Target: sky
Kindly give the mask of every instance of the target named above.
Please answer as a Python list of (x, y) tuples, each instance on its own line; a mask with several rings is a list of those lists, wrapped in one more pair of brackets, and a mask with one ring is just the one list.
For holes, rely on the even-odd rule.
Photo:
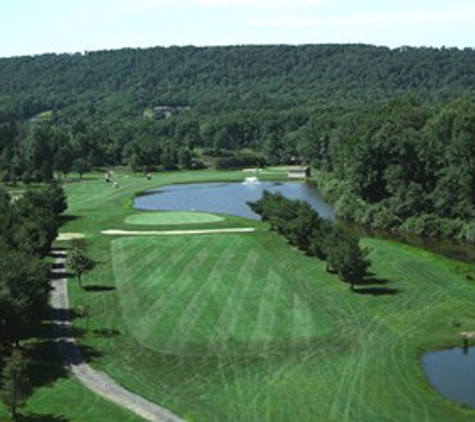
[(402, 46), (453, 47), (475, 47), (475, 0), (243, 0), (1, 0), (0, 57), (54, 53), (71, 53), (129, 47), (177, 46), (188, 45), (205, 46), (255, 44), (309, 44), (332, 43), (364, 43), (395, 48)]

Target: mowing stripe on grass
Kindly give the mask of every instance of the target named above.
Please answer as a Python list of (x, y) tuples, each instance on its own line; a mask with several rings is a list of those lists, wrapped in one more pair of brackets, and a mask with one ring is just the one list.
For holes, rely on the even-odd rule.
[(253, 237), (222, 234), (185, 239), (181, 237), (143, 238), (122, 238), (112, 242), (114, 272), (119, 288), (121, 306), (131, 334), (143, 345), (154, 350), (182, 356), (192, 354), (261, 354), (278, 343), (287, 342), (293, 337), (294, 328), (293, 299), (296, 287), (293, 281), (284, 279), (286, 263), (278, 259)]
[(293, 301), (292, 316), (293, 320), (292, 325), (292, 331), (291, 336), (293, 341), (296, 346), (303, 340), (308, 347), (309, 341), (313, 334), (315, 333), (312, 319), (312, 315), (307, 305), (300, 298), (298, 294), (294, 294)]
[(236, 327), (239, 321), (242, 306), (247, 294), (250, 284), (253, 283), (252, 272), (259, 261), (259, 257), (255, 250), (239, 248), (246, 253), (243, 257), (239, 270), (235, 272), (235, 276), (232, 281), (233, 288), (228, 294), (217, 317), (213, 332), (210, 336), (208, 344), (208, 349), (213, 350), (217, 348), (227, 350), (229, 344), (229, 339), (233, 338), (237, 338), (237, 332)]
[(266, 276), (264, 287), (259, 305), (255, 327), (250, 337), (250, 344), (264, 351), (267, 349), (267, 345), (273, 338), (272, 334), (274, 329), (274, 325), (276, 320), (275, 309), (279, 308), (276, 303), (280, 290), (282, 282), (282, 278), (270, 267)]
[[(167, 349), (176, 351), (181, 354), (187, 342), (193, 343), (195, 327), (207, 328), (206, 324), (199, 324), (201, 316), (218, 286), (226, 266), (226, 262), (233, 253), (233, 242), (230, 242), (226, 245), (221, 246), (224, 242), (220, 242), (218, 245), (221, 251), (219, 259), (214, 258), (210, 264), (210, 270), (204, 281), (194, 293), (190, 301), (186, 301), (187, 305), (183, 308), (180, 316), (177, 320), (175, 327), (167, 343)], [(200, 337), (198, 331), (197, 341)]]

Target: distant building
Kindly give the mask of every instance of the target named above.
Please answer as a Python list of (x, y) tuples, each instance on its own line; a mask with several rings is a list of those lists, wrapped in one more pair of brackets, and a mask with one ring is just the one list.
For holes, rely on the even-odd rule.
[(159, 106), (156, 106), (152, 109), (156, 117), (168, 118), (172, 115), (178, 113), (182, 111), (188, 111), (192, 108), (189, 106), (178, 106), (163, 105)]
[(311, 174), (310, 167), (306, 166), (303, 166), (299, 167), (290, 167), (288, 170), (288, 178), (299, 179), (304, 179), (310, 176)]

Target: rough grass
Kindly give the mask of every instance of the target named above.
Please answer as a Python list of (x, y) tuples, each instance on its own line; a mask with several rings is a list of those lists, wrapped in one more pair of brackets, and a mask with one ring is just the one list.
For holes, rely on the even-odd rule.
[[(111, 228), (128, 229), (124, 219), (135, 213), (130, 206), (131, 195), (151, 185), (142, 177), (119, 177), (121, 189), (114, 190), (93, 175), (88, 182), (69, 184), (71, 217), (64, 230), (86, 233), (92, 244), (92, 251), (99, 264), (85, 281), (89, 291), (80, 291), (74, 282), (70, 287), (74, 306), (88, 306), (92, 315), (89, 323), (83, 318), (75, 319), (75, 326), (86, 330), (80, 342), (102, 353), (92, 364), (107, 372), (128, 388), (194, 421), (469, 421), (475, 419), (475, 411), (451, 403), (432, 389), (424, 375), (420, 361), (421, 351), (456, 343), (458, 331), (472, 331), (475, 325), (475, 284), (465, 277), (467, 266), (417, 249), (387, 241), (368, 239), (364, 242), (372, 248), (373, 274), (367, 284), (354, 293), (334, 276), (326, 273), (324, 264), (293, 249), (280, 236), (267, 232), (264, 224), (231, 217), (212, 226), (256, 226), (256, 233), (243, 235), (209, 235), (201, 237), (118, 239), (100, 235), (100, 231)], [(199, 172), (160, 174), (160, 184), (195, 181), (242, 180), (242, 172), (228, 173)]]
[(125, 221), (127, 224), (136, 225), (181, 225), (198, 224), (213, 223), (223, 221), (224, 218), (210, 213), (190, 212), (154, 212), (152, 213), (139, 213), (127, 217)]

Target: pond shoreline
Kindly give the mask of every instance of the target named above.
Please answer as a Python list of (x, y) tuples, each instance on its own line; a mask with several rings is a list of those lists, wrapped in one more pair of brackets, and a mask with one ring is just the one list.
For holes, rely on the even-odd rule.
[(475, 378), (475, 346), (468, 347), (462, 347), (458, 346), (435, 351), (431, 351), (423, 353), (421, 361), (425, 375), (432, 387), (440, 394), (446, 398), (455, 402), (461, 405), (465, 405), (475, 409), (475, 395), (471, 389), (474, 384)]

